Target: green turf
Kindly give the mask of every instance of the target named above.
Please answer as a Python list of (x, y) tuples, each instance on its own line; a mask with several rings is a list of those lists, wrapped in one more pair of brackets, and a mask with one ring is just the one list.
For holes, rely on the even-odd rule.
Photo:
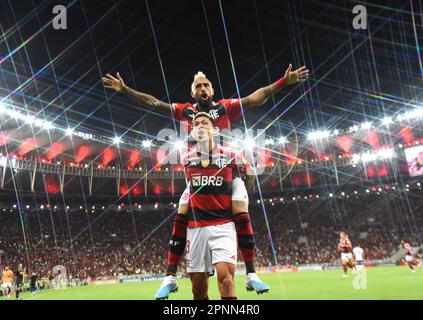
[[(359, 290), (353, 288), (353, 276), (351, 272), (348, 278), (341, 278), (341, 270), (299, 272), (301, 273), (285, 273), (261, 275), (262, 280), (270, 285), (271, 290), (268, 294), (258, 295), (253, 292), (246, 292), (244, 286), (245, 276), (236, 276), (237, 297), (242, 300), (326, 299), (414, 299), (423, 300), (423, 271), (420, 267), (416, 273), (411, 273), (407, 267), (387, 267), (385, 268), (372, 268), (367, 270), (367, 289)], [(148, 281), (148, 282), (98, 286), (91, 286), (61, 290), (50, 290), (38, 293), (34, 297), (24, 293), (23, 299), (46, 300), (83, 300), (87, 299), (102, 300), (114, 300), (121, 299), (130, 300), (137, 299), (144, 300), (153, 299), (155, 293), (160, 285), (160, 281)], [(171, 295), (169, 300), (179, 300), (192, 299), (189, 279), (180, 279), (179, 284), (179, 292)], [(220, 298), (217, 288), (216, 279), (214, 276), (210, 281), (210, 299), (215, 300)]]

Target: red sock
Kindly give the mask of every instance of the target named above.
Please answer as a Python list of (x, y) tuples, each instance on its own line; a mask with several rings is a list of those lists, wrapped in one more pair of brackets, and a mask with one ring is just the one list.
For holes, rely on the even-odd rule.
[(182, 255), (185, 249), (186, 243), (186, 237), (187, 223), (188, 221), (186, 215), (178, 214), (175, 216), (171, 239), (169, 243), (168, 258), (167, 264), (168, 263), (167, 271), (166, 275), (176, 275), (177, 268), (179, 264)]
[(238, 242), (239, 247), (245, 263), (246, 269), (246, 274), (250, 273), (255, 272), (254, 268), (255, 248), (255, 243), (253, 231), (251, 221), (248, 212), (243, 212), (235, 215), (234, 220), (237, 234)]

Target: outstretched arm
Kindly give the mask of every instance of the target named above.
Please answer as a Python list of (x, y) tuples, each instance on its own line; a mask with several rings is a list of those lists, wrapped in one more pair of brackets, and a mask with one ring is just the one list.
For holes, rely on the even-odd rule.
[(123, 93), (131, 98), (138, 104), (144, 107), (152, 109), (159, 109), (162, 111), (171, 111), (171, 105), (159, 100), (153, 96), (145, 93), (139, 92), (126, 86), (124, 82), (119, 73), (114, 77), (108, 73), (103, 79), (104, 86), (109, 89), (113, 89), (117, 92)]
[(255, 182), (256, 177), (256, 173), (254, 169), (251, 170), (253, 171), (248, 172), (248, 173), (244, 180), (245, 186), (247, 190), (252, 190), (253, 187)]
[(285, 73), (285, 76), (276, 82), (266, 87), (261, 88), (256, 91), (247, 97), (242, 99), (242, 105), (247, 108), (253, 107), (260, 106), (266, 103), (269, 98), (280, 90), (287, 85), (297, 84), (297, 83), (305, 81), (309, 75), (309, 70), (304, 66), (292, 72), (292, 65), (291, 63)]

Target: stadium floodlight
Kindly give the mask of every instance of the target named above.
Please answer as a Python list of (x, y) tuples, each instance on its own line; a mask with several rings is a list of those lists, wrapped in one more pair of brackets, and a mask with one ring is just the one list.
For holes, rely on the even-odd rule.
[(7, 112), (9, 116), (15, 119), (20, 119), (22, 118), (22, 114), (20, 112), (13, 110), (11, 110)]
[(44, 122), (43, 121), (39, 119), (35, 119), (33, 123), (34, 124), (39, 127), (43, 127), (44, 126)]
[(359, 161), (366, 162), (371, 162), (382, 159), (391, 159), (395, 157), (396, 155), (394, 149), (386, 148), (382, 149), (375, 153), (372, 153), (368, 151), (364, 153), (360, 154), (354, 154), (352, 158), (353, 162), (356, 163), (361, 162)]
[(355, 126), (350, 127), (349, 131), (352, 132), (356, 132), (360, 129), (359, 128), (357, 125), (353, 125)]
[(267, 145), (271, 146), (275, 144), (275, 143), (274, 139), (270, 138), (265, 140), (265, 144), (267, 147)]
[(334, 135), (336, 136), (340, 134), (340, 131), (337, 129), (336, 128), (333, 132), (333, 136)]
[(400, 122), (404, 120), (404, 116), (402, 115), (398, 115), (396, 119), (396, 120)]
[(372, 128), (372, 122), (367, 121), (361, 124), (361, 129), (364, 130), (368, 130)]
[(318, 130), (320, 131), (310, 132), (308, 135), (308, 139), (312, 141), (322, 140), (330, 137), (330, 132), (326, 130)]
[(76, 129), (71, 128), (67, 128), (66, 131), (66, 135), (68, 136), (72, 136), (74, 134), (75, 130)]
[(230, 147), (230, 148), (235, 149), (237, 149), (241, 147), (242, 146), (242, 142), (240, 140), (236, 139), (231, 139), (233, 140), (229, 143)]
[(393, 123), (393, 119), (390, 117), (384, 117), (382, 120), (382, 125), (387, 126), (388, 126)]
[(152, 145), (152, 141), (150, 140), (146, 140), (142, 141), (142, 146), (147, 149), (151, 147)]
[(46, 121), (44, 121), (43, 124), (43, 128), (46, 130), (50, 130), (54, 128), (52, 122)]
[(316, 133), (314, 132), (310, 132), (309, 134), (308, 132), (307, 138), (308, 140), (313, 141), (318, 139), (318, 137)]
[(287, 142), (288, 144), (288, 139), (286, 137), (282, 136), (281, 136), (278, 141), (280, 143), (278, 144), (285, 145)]
[(173, 144), (175, 149), (179, 150), (179, 151), (183, 149), (185, 144), (183, 141), (179, 140), (175, 141)]
[(353, 162), (356, 163), (360, 161), (361, 160), (361, 156), (358, 154), (354, 154), (352, 158)]
[(25, 120), (25, 124), (26, 123), (31, 125), (34, 124), (36, 119), (34, 118), (36, 117), (31, 116), (27, 116)]
[(406, 112), (404, 116), (404, 119), (408, 120), (417, 119), (423, 117), (423, 108), (417, 108), (417, 109), (410, 111)]
[(42, 211), (44, 209), (44, 205), (41, 205), (40, 208)]
[(361, 154), (361, 158), (363, 162), (372, 162), (376, 160), (378, 156), (377, 155), (377, 154), (372, 153), (368, 152)]
[(122, 141), (121, 137), (117, 137), (117, 136), (113, 138), (113, 144), (119, 145)]
[(249, 137), (247, 137), (244, 142), (245, 149), (250, 150), (250, 151), (253, 150), (256, 144), (255, 140), (253, 138)]

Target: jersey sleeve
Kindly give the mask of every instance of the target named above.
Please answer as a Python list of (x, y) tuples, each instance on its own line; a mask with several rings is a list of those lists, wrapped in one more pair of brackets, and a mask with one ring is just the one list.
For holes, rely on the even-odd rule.
[(241, 99), (224, 99), (219, 102), (219, 103), (223, 105), (225, 107), (227, 115), (231, 121), (242, 117), (243, 113), (242, 112), (241, 103)]
[(173, 103), (172, 105), (171, 103), (171, 108), (172, 114), (174, 119), (178, 121), (182, 121), (186, 120), (184, 117), (183, 113), (184, 111), (189, 105), (188, 103)]

